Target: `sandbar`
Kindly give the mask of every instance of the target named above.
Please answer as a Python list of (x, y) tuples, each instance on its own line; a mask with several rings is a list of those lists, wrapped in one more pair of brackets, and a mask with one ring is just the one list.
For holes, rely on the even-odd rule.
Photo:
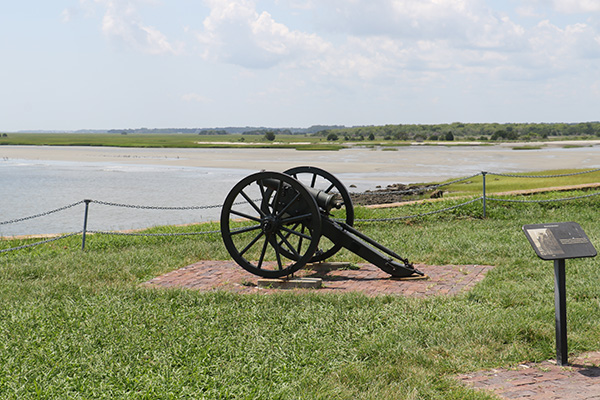
[[(176, 167), (194, 167), (236, 169), (252, 171), (269, 170), (280, 171), (300, 165), (317, 166), (335, 174), (368, 175), (370, 179), (391, 182), (425, 182), (444, 178), (466, 176), (484, 171), (502, 173), (540, 171), (552, 169), (588, 169), (600, 167), (600, 140), (596, 141), (558, 142), (526, 144), (530, 146), (539, 145), (542, 149), (514, 150), (515, 144), (484, 146), (471, 145), (437, 146), (411, 145), (389, 149), (381, 147), (370, 148), (357, 146), (337, 151), (300, 151), (292, 149), (275, 149), (217, 148), (213, 149), (173, 148), (129, 148), (74, 146), (0, 146), (0, 162), (21, 160), (31, 162), (100, 163), (114, 165), (158, 165)], [(573, 144), (581, 147), (564, 148), (568, 144)]]

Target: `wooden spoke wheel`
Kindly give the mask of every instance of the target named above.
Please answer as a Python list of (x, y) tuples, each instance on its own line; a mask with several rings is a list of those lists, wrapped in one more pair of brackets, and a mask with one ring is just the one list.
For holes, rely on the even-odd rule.
[(321, 234), (321, 216), (315, 200), (303, 185), (289, 175), (276, 172), (259, 172), (246, 177), (235, 185), (225, 199), (221, 214), (221, 232), (224, 243), (231, 256), (240, 266), (253, 274), (268, 278), (276, 278), (292, 274), (304, 266), (313, 256), (317, 248)]
[[(299, 166), (284, 171), (284, 173), (293, 177), (306, 186), (320, 190), (330, 194), (336, 194), (341, 197), (342, 205), (340, 209), (333, 209), (329, 211), (329, 218), (341, 220), (350, 226), (353, 226), (354, 220), (354, 211), (352, 201), (349, 192), (340, 180), (330, 173), (320, 168), (309, 166)], [(342, 248), (342, 245), (331, 242), (328, 238), (323, 236), (315, 253), (309, 262), (315, 262), (322, 261), (332, 256)], [(324, 212), (328, 210), (321, 210)]]

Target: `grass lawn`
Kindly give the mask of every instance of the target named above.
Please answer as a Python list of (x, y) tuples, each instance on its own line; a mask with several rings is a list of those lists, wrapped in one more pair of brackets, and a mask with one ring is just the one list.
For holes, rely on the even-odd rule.
[[(591, 170), (571, 169), (573, 170), (551, 170), (528, 173), (506, 174), (507, 175), (490, 173), (485, 176), (486, 191), (487, 195), (503, 192), (545, 188), (549, 186), (556, 187), (570, 186), (584, 184), (596, 183), (600, 182), (600, 170), (587, 173)], [(480, 174), (470, 179), (449, 185), (442, 188), (448, 192), (444, 196), (469, 195), (474, 195), (478, 196), (482, 195), (483, 179), (485, 178)], [(518, 179), (509, 175), (516, 175), (520, 176)]]
[[(356, 228), (415, 262), (431, 264), (488, 264), (496, 266), (474, 290), (458, 296), (416, 299), (393, 296), (371, 298), (358, 294), (311, 294), (239, 295), (221, 292), (202, 293), (191, 290), (140, 288), (139, 283), (202, 259), (230, 259), (218, 235), (155, 237), (88, 236), (85, 252), (80, 250), (80, 237), (74, 237), (23, 250), (0, 253), (0, 399), (478, 399), (492, 399), (489, 395), (465, 388), (452, 379), (455, 374), (555, 358), (553, 264), (537, 258), (521, 230), (521, 225), (545, 222), (578, 221), (597, 248), (600, 241), (600, 196), (565, 202), (539, 203), (490, 203), (484, 220), (479, 202), (444, 213), (400, 221), (359, 223)], [(572, 354), (600, 349), (600, 271), (596, 258), (567, 261), (567, 289), (569, 348)], [(441, 202), (411, 205), (393, 209), (357, 209), (357, 218), (382, 218), (415, 214), (458, 204), (459, 200), (447, 199)], [(181, 227), (163, 227), (152, 230), (178, 232), (219, 229), (214, 224)], [(361, 261), (344, 250), (335, 255), (335, 261)], [(0, 241), (0, 248), (9, 248), (28, 241)], [(581, 195), (585, 192), (570, 192), (560, 197)], [(533, 198), (552, 198), (557, 194), (545, 194)]]

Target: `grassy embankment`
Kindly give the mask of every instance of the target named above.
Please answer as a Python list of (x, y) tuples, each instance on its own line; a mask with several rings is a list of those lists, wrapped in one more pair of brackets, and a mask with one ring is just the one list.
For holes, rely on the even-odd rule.
[[(487, 264), (496, 266), (473, 291), (458, 296), (415, 299), (392, 296), (369, 298), (359, 294), (332, 295), (285, 293), (270, 295), (238, 295), (220, 292), (202, 293), (191, 290), (164, 290), (140, 288), (141, 282), (201, 259), (230, 259), (218, 235), (183, 237), (129, 237), (94, 235), (88, 238), (85, 252), (78, 250), (80, 238), (71, 238), (29, 249), (0, 254), (0, 398), (13, 399), (125, 398), (130, 399), (241, 398), (252, 399), (492, 399), (489, 395), (464, 388), (451, 377), (458, 373), (554, 358), (553, 264), (538, 259), (520, 230), (523, 224), (572, 220), (580, 223), (596, 247), (600, 239), (600, 197), (554, 203), (496, 203), (488, 205), (487, 218), (482, 220), (480, 202), (448, 212), (396, 222), (360, 223), (357, 228), (415, 262), (440, 265)], [(569, 349), (573, 354), (600, 349), (600, 270), (595, 259), (569, 260), (567, 267)], [(440, 203), (415, 204), (393, 209), (357, 209), (358, 218), (375, 218), (422, 213), (462, 202), (448, 198)], [(161, 227), (151, 231), (213, 230), (216, 224), (183, 227)], [(581, 195), (585, 192), (535, 195), (535, 199)], [(361, 261), (348, 252), (339, 252), (334, 260)], [(1, 241), (3, 249), (26, 241)]]
[(121, 147), (138, 147), (145, 148), (150, 147), (173, 148), (292, 148), (299, 150), (338, 150), (344, 147), (337, 143), (327, 142), (323, 137), (307, 137), (295, 135), (277, 135), (276, 140), (272, 142), (268, 141), (259, 135), (204, 135), (182, 134), (133, 134), (129, 135), (97, 133), (93, 134), (59, 133), (12, 133), (0, 138), (0, 145), (38, 145), (61, 146), (98, 146)]

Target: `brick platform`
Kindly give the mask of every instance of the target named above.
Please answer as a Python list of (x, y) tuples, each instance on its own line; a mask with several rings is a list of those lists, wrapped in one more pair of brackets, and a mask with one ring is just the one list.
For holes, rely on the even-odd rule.
[[(458, 266), (454, 265), (440, 266), (414, 265), (428, 276), (424, 279), (395, 279), (371, 264), (359, 264), (359, 269), (340, 268), (339, 264), (322, 263), (311, 265), (297, 273), (296, 276), (323, 278), (323, 287), (318, 289), (292, 289), (302, 291), (312, 291), (320, 293), (359, 292), (371, 296), (390, 294), (419, 297), (438, 295), (453, 295), (469, 289), (482, 280), (491, 266), (471, 265)], [(148, 281), (144, 285), (154, 287), (178, 287), (205, 291), (222, 290), (244, 293), (273, 293), (288, 289), (265, 289), (257, 287), (258, 277), (244, 270), (232, 261), (200, 261), (196, 263), (168, 273)]]
[(546, 400), (554, 399), (575, 400), (600, 400), (600, 352), (591, 352), (583, 355), (571, 361), (569, 367), (561, 367), (550, 361), (537, 364), (528, 363), (511, 370), (506, 369), (485, 371), (459, 376), (458, 379), (471, 387), (492, 392), (501, 398), (509, 399)]

